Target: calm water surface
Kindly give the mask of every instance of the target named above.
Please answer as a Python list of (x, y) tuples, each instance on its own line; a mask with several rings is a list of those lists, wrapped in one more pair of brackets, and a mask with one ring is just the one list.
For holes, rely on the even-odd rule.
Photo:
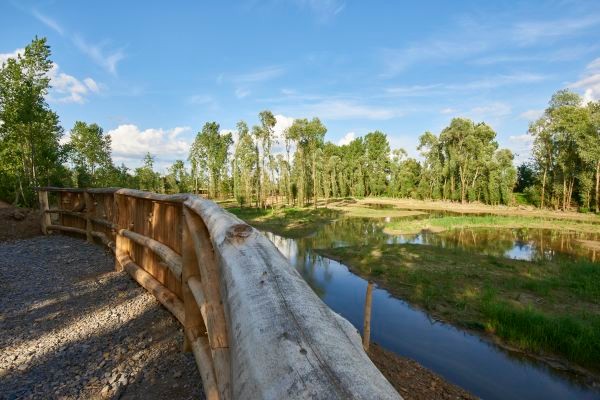
[[(600, 399), (600, 391), (587, 388), (578, 377), (558, 371), (518, 354), (510, 353), (472, 334), (429, 318), (427, 314), (392, 296), (385, 290), (377, 288), (373, 292), (371, 331), (371, 340), (398, 354), (411, 358), (456, 384), (485, 399)], [(410, 243), (445, 247), (470, 249), (479, 253), (525, 260), (541, 260), (559, 257), (582, 257), (597, 259), (599, 255), (581, 246), (577, 239), (600, 240), (598, 236), (559, 233), (545, 230), (467, 229), (436, 234), (423, 233), (416, 235), (390, 236), (383, 233), (381, 222), (358, 219), (340, 219), (322, 228), (311, 237), (298, 239), (286, 239), (270, 233), (265, 233), (298, 270), (326, 304), (349, 320), (356, 328), (362, 331), (363, 312), (367, 281), (352, 273), (343, 264), (316, 254), (314, 249), (364, 244), (395, 244)]]

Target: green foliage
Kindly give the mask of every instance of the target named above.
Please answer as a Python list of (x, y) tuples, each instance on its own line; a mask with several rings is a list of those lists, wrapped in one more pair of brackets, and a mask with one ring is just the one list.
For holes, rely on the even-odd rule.
[(70, 136), (69, 148), (71, 158), (74, 164), (77, 176), (76, 181), (77, 186), (84, 187), (104, 186), (105, 182), (99, 182), (98, 169), (103, 168), (105, 174), (110, 171), (112, 166), (111, 151), (111, 140), (110, 136), (104, 136), (102, 128), (96, 124), (87, 124), (81, 121), (77, 121), (71, 131)]
[(63, 132), (57, 115), (49, 107), (45, 100), (50, 84), (48, 73), (53, 65), (50, 59), (51, 52), (45, 38), (35, 38), (25, 49), (24, 53), (14, 58), (10, 58), (0, 67), (0, 142), (0, 197), (17, 204), (32, 205), (34, 202), (35, 186), (55, 184), (66, 177), (65, 169), (61, 164), (65, 161), (66, 153), (58, 144)]
[(561, 90), (554, 94), (544, 115), (530, 125), (529, 132), (534, 137), (533, 158), (533, 169), (537, 172), (536, 182), (529, 185), (539, 187), (541, 207), (551, 206), (565, 210), (569, 209), (575, 200), (580, 208), (600, 210), (600, 102), (591, 102), (585, 105), (578, 94), (565, 90)]
[(196, 182), (200, 181), (208, 183), (208, 192), (210, 197), (214, 198), (222, 194), (222, 180), (226, 177), (227, 158), (228, 150), (233, 141), (231, 133), (222, 134), (219, 132), (220, 126), (215, 122), (207, 122), (204, 126), (201, 132), (198, 133), (194, 142), (191, 148), (189, 158), (193, 165), (193, 172)]

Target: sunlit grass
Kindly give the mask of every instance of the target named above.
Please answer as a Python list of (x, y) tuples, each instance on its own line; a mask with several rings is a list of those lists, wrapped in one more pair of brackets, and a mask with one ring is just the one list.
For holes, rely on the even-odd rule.
[(530, 262), (478, 254), (458, 249), (447, 249), (431, 246), (406, 244), (402, 245), (385, 245), (357, 246), (320, 250), (321, 254), (343, 262), (359, 275), (372, 279), (398, 296), (407, 300), (448, 321), (472, 328), (482, 329), (523, 350), (539, 353), (553, 353), (585, 366), (600, 367), (600, 264), (582, 260), (564, 259), (540, 262)]
[(564, 231), (575, 231), (589, 233), (600, 233), (600, 224), (587, 223), (585, 222), (560, 220), (549, 218), (532, 217), (522, 216), (509, 216), (487, 215), (482, 216), (470, 215), (462, 215), (460, 216), (446, 216), (434, 218), (418, 219), (402, 219), (393, 221), (386, 223), (385, 232), (391, 234), (414, 234), (423, 231), (440, 232), (452, 229), (471, 228), (511, 228), (550, 229)]

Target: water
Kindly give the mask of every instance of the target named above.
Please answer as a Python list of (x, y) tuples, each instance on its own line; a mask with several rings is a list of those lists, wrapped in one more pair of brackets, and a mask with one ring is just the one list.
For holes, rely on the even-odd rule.
[[(485, 399), (600, 399), (600, 392), (590, 389), (576, 376), (552, 369), (543, 364), (519, 354), (510, 353), (472, 334), (432, 319), (427, 314), (392, 296), (385, 290), (377, 288), (373, 291), (371, 339), (397, 354), (411, 358), (452, 382)], [(324, 227), (311, 237), (298, 239), (286, 239), (270, 233), (265, 233), (298, 270), (326, 304), (349, 320), (356, 328), (362, 331), (363, 312), (367, 282), (351, 272), (343, 264), (316, 254), (313, 249), (355, 245), (409, 243), (447, 247), (460, 247), (491, 255), (528, 260), (550, 259), (556, 257), (596, 257), (595, 253), (580, 246), (577, 239), (599, 239), (590, 235), (567, 234), (541, 230), (482, 229), (447, 232), (440, 234), (423, 233), (417, 235), (389, 236), (383, 233), (381, 223), (373, 220), (341, 219)]]

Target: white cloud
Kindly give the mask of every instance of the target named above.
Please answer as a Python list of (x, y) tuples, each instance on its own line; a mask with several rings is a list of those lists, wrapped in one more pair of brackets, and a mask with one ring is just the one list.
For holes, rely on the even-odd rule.
[(511, 113), (511, 108), (508, 104), (500, 102), (495, 102), (489, 104), (472, 108), (468, 113), (476, 119), (480, 119), (484, 120), (490, 118), (495, 118), (505, 116)]
[(600, 100), (600, 57), (594, 60), (587, 65), (586, 70), (584, 77), (568, 86), (573, 88), (582, 89), (584, 93), (583, 97), (585, 102)]
[(23, 54), (25, 50), (24, 48), (19, 48), (14, 51), (10, 53), (0, 53), (0, 65), (4, 64), (9, 58), (13, 58), (13, 59), (17, 58), (18, 55), (23, 55)]
[(218, 109), (219, 108), (219, 104), (218, 103), (212, 96), (203, 94), (198, 94), (188, 97), (188, 102), (193, 105), (198, 105), (205, 106), (209, 109), (214, 111)]
[(276, 123), (273, 129), (274, 135), (276, 139), (279, 143), (283, 143), (284, 139), (285, 131), (292, 125), (294, 121), (294, 117), (288, 117), (281, 114), (275, 115)]
[(523, 134), (521, 135), (515, 135), (509, 136), (509, 147), (515, 156), (515, 163), (520, 164), (526, 161), (530, 157), (533, 146), (534, 137), (528, 134)]
[(529, 121), (532, 121), (538, 119), (544, 112), (544, 110), (536, 109), (532, 109), (524, 112), (520, 114), (520, 117)]
[(465, 40), (461, 38), (458, 40), (429, 40), (416, 43), (402, 49), (383, 49), (381, 52), (385, 70), (382, 77), (393, 77), (407, 68), (413, 65), (431, 61), (439, 61), (448, 62), (481, 52), (488, 48), (488, 44), (482, 41), (472, 40)]
[(125, 56), (124, 52), (120, 49), (113, 51), (106, 51), (104, 45), (96, 45), (88, 43), (80, 35), (75, 35), (72, 39), (74, 44), (84, 53), (90, 57), (95, 62), (112, 74), (117, 74), (117, 65)]
[(235, 75), (230, 78), (230, 80), (236, 83), (253, 83), (266, 81), (271, 80), (280, 76), (285, 73), (285, 69), (280, 66), (269, 66), (262, 69), (243, 74)]
[(78, 103), (82, 104), (86, 101), (86, 97), (90, 92), (97, 93), (100, 91), (100, 86), (91, 78), (86, 78), (82, 81), (71, 75), (61, 72), (58, 64), (54, 63), (48, 74), (52, 88), (49, 94), (49, 100), (64, 103)]
[(100, 91), (100, 88), (98, 84), (93, 79), (88, 77), (83, 80), (86, 85), (92, 92), (97, 93)]
[(545, 75), (524, 72), (522, 73), (504, 74), (486, 77), (476, 80), (460, 83), (439, 83), (424, 85), (420, 85), (393, 87), (387, 88), (386, 91), (389, 95), (401, 97), (426, 96), (451, 92), (462, 91), (467, 91), (491, 89), (500, 87), (528, 83), (537, 83), (549, 78)]
[(453, 108), (448, 107), (440, 110), (440, 113), (443, 114), (449, 114), (456, 113), (457, 111), (457, 110)]
[(592, 16), (548, 21), (527, 21), (516, 24), (513, 30), (513, 39), (521, 45), (530, 45), (538, 42), (542, 40), (559, 39), (568, 36), (574, 35), (600, 24), (600, 17), (596, 15)]
[(314, 115), (326, 119), (338, 120), (359, 119), (361, 118), (375, 120), (383, 120), (395, 118), (404, 115), (404, 112), (400, 109), (388, 107), (367, 105), (348, 100), (326, 100), (303, 106), (301, 111), (303, 115)]
[[(98, 93), (101, 87), (93, 79), (88, 77), (81, 81), (77, 78), (61, 71), (58, 64), (53, 63), (47, 75), (50, 79), (51, 90), (48, 96), (48, 101), (53, 101), (67, 103), (84, 103), (87, 95), (91, 92)], [(19, 55), (23, 54), (25, 50), (20, 48), (10, 53), (0, 53), (0, 66), (10, 58), (15, 58)]]
[(251, 93), (250, 90), (242, 88), (238, 88), (235, 90), (235, 94), (237, 98), (241, 99), (246, 97)]
[(176, 127), (168, 130), (151, 128), (142, 130), (137, 126), (133, 124), (122, 124), (106, 133), (112, 137), (112, 146), (113, 154), (117, 162), (124, 162), (129, 165), (139, 165), (142, 158), (148, 152), (157, 157), (157, 162), (166, 163), (170, 163), (178, 159), (186, 159), (191, 145), (191, 141), (180, 137), (182, 133), (190, 131), (190, 127)]
[(64, 35), (64, 30), (61, 25), (51, 18), (41, 13), (34, 9), (32, 11), (32, 15), (41, 22), (61, 35)]
[(296, 0), (296, 3), (300, 6), (309, 9), (317, 19), (319, 22), (324, 23), (328, 21), (333, 18), (344, 10), (346, 6), (345, 2), (337, 0)]
[(534, 137), (528, 134), (523, 134), (521, 135), (513, 135), (509, 136), (509, 140), (514, 142), (523, 143), (529, 143), (533, 142)]
[(356, 138), (356, 136), (355, 132), (348, 132), (338, 141), (338, 146), (347, 145), (351, 142)]
[[(117, 70), (117, 65), (125, 56), (123, 50), (119, 49), (115, 51), (106, 51), (105, 44), (91, 44), (87, 42), (79, 35), (75, 34), (73, 35), (69, 34), (68, 36), (78, 49), (87, 55), (95, 62), (112, 74), (116, 74)], [(31, 13), (35, 18), (58, 33), (62, 36), (67, 36), (67, 30), (56, 21), (50, 17), (41, 13), (37, 10), (33, 9)]]

